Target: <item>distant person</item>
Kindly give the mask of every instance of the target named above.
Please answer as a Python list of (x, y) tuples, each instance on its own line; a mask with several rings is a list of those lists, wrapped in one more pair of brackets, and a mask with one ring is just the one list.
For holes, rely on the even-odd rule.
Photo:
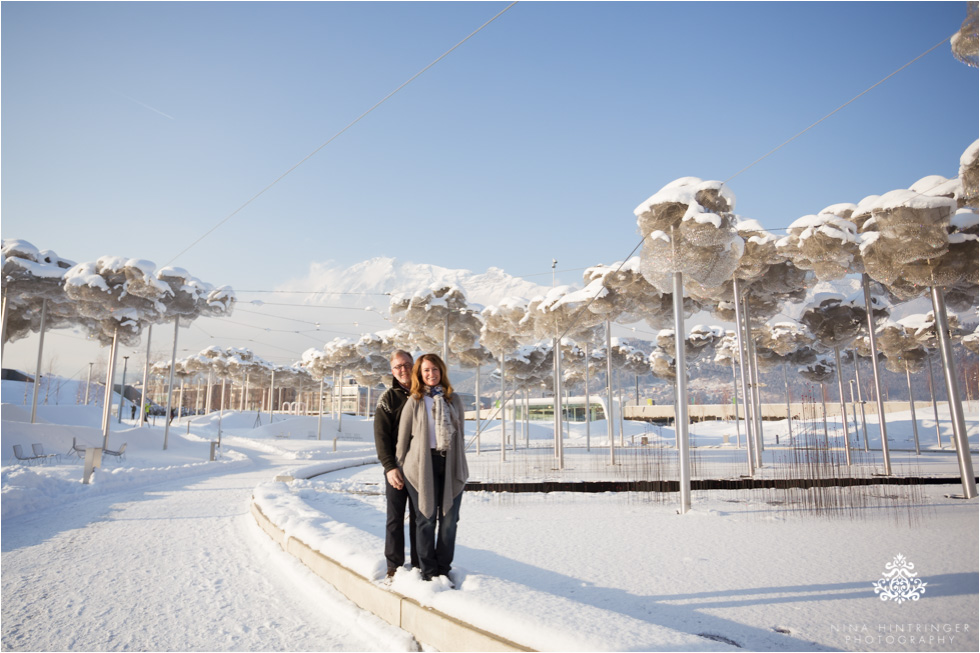
[[(410, 391), (413, 360), (410, 354), (402, 350), (397, 350), (390, 355), (390, 368), (393, 376), (391, 387), (382, 394), (376, 406), (374, 422), (374, 431), (377, 454), (384, 470), (387, 513), (384, 553), (387, 565), (386, 579), (391, 579), (405, 561), (404, 520), (409, 498), (402, 474), (395, 459), (399, 420)], [(419, 567), (419, 562), (416, 547), (416, 523), (414, 511), (409, 508), (410, 561), (413, 567)]]
[(131, 420), (135, 420), (136, 408), (136, 407), (135, 403), (131, 403)]
[(461, 397), (453, 391), (445, 365), (437, 354), (425, 354), (413, 365), (410, 395), (403, 409), (398, 432), (397, 459), (405, 478), (417, 521), (417, 543), (422, 579), (428, 581), (438, 576), (449, 576), (454, 555), (455, 539), (462, 493), (468, 477), (468, 467), (465, 454), (464, 421), (464, 406)]
[(172, 407), (169, 414), (169, 418), (168, 423), (172, 423), (173, 420), (176, 414), (176, 408)]

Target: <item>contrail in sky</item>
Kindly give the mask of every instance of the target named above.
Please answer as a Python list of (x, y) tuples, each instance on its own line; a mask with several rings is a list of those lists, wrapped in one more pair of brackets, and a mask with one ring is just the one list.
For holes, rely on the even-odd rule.
[(127, 95), (117, 91), (118, 94), (129, 100), (161, 115), (171, 120), (176, 120), (173, 117), (157, 109), (131, 97)]

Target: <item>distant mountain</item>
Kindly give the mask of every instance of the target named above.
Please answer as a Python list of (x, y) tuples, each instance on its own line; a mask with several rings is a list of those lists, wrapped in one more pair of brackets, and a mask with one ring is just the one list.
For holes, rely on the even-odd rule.
[(330, 261), (311, 264), (307, 277), (291, 281), (278, 288), (283, 291), (304, 291), (313, 293), (307, 301), (313, 304), (371, 305), (375, 309), (387, 311), (389, 300), (388, 294), (413, 293), (427, 289), (432, 284), (450, 284), (461, 288), (471, 304), (491, 305), (511, 296), (530, 298), (547, 292), (550, 288), (514, 277), (500, 269), (492, 267), (479, 274), (469, 270), (444, 268), (436, 265), (415, 263), (386, 257), (377, 257), (344, 268), (336, 266)]

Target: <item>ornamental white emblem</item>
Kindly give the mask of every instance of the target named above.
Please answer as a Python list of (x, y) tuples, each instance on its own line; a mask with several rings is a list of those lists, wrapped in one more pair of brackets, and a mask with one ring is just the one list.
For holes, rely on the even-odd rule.
[(927, 583), (917, 578), (918, 572), (913, 572), (914, 564), (908, 561), (902, 554), (898, 554), (891, 563), (886, 564), (886, 570), (882, 573), (883, 578), (873, 584), (875, 592), (882, 601), (893, 600), (901, 604), (906, 600), (917, 601), (924, 592)]

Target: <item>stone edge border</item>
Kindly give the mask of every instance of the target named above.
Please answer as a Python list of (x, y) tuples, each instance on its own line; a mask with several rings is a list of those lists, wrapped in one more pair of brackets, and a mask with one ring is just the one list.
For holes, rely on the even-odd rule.
[(442, 651), (529, 651), (533, 650), (467, 623), (434, 609), (423, 606), (416, 600), (379, 586), (294, 537), (287, 537), (282, 529), (268, 518), (252, 498), (251, 512), (259, 527), (287, 553), (298, 559), (320, 578), (329, 583), (359, 607), (372, 613), (385, 621), (410, 633), (420, 642)]

